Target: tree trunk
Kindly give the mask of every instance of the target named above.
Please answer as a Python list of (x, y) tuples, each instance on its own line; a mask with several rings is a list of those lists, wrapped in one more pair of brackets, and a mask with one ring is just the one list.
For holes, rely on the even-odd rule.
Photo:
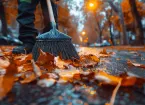
[(108, 1), (109, 5), (111, 6), (115, 13), (119, 15), (120, 19), (120, 24), (122, 28), (122, 30), (121, 35), (122, 33), (121, 38), (122, 36), (121, 43), (123, 45), (128, 45), (128, 38), (126, 34), (126, 27), (124, 21), (124, 19), (121, 7), (120, 5), (120, 8), (118, 8), (114, 5), (112, 1)]
[(110, 37), (112, 44), (112, 45), (116, 45), (114, 43), (113, 34), (111, 28), (112, 30), (112, 26), (110, 22), (109, 23), (110, 33)]
[(136, 31), (135, 29), (136, 33), (136, 45), (144, 45), (144, 35), (142, 23), (141, 21), (142, 21), (141, 17), (138, 12), (136, 4), (136, 0), (129, 0), (129, 1), (131, 8), (132, 13), (135, 23), (135, 27)]
[(120, 19), (120, 23), (122, 27), (122, 33), (121, 31), (122, 35), (121, 34), (122, 40), (121, 38), (122, 42), (121, 44), (124, 45), (128, 45), (128, 38), (126, 30), (125, 21), (124, 23), (124, 18), (121, 7), (120, 9), (120, 11), (119, 15)]
[(7, 32), (8, 34), (7, 29), (7, 24), (5, 14), (4, 7), (2, 3), (2, 1), (0, 1), (0, 18), (2, 22), (2, 34), (5, 36), (7, 36)]
[(100, 45), (102, 42), (102, 32), (100, 30)]

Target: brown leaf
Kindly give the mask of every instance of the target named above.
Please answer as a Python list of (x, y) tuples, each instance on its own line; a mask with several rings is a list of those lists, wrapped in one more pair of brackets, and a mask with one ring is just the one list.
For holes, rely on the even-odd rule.
[(39, 55), (37, 62), (36, 60), (36, 64), (39, 64), (37, 65), (42, 66), (49, 70), (51, 70), (55, 67), (54, 62), (54, 56), (52, 54), (43, 52), (40, 48), (40, 57)]
[(59, 57), (55, 57), (55, 63), (56, 67), (58, 67), (60, 69), (64, 69), (68, 68), (69, 64), (69, 63), (64, 60), (63, 60), (58, 56)]
[(145, 68), (145, 65), (144, 64), (134, 63), (129, 60), (128, 59), (127, 63), (129, 66), (133, 66), (141, 68)]
[(108, 54), (106, 50), (107, 49), (103, 49), (100, 53), (101, 54), (106, 54), (107, 55)]
[(136, 84), (137, 78), (135, 77), (126, 77), (122, 79), (122, 84), (120, 85), (126, 87), (133, 86)]
[(17, 73), (17, 66), (16, 65), (12, 60), (10, 64), (7, 68), (6, 73), (4, 76), (2, 82), (1, 80), (0, 91), (0, 99), (3, 99), (12, 88), (14, 83), (15, 79), (14, 75)]
[(92, 61), (99, 63), (100, 61), (100, 60), (97, 56), (90, 54), (89, 57)]
[(9, 60), (5, 58), (3, 59), (0, 58), (0, 68), (7, 68), (10, 64)]
[(122, 78), (115, 76), (110, 75), (105, 72), (101, 71), (100, 71), (96, 73), (95, 78), (95, 79), (99, 81), (103, 84), (115, 85), (116, 86)]
[(33, 71), (32, 63), (25, 63), (27, 64), (23, 64), (23, 65), (18, 67), (18, 72), (22, 73), (23, 72), (29, 71)]
[(54, 85), (56, 81), (55, 79), (42, 79), (44, 80), (40, 80), (37, 82), (37, 86), (38, 85), (42, 87), (50, 87)]
[(100, 62), (99, 58), (94, 55), (90, 54), (88, 55), (82, 55), (80, 56), (79, 65), (84, 68), (92, 68), (96, 66), (97, 64), (98, 66), (99, 60)]
[(41, 70), (37, 64), (35, 64), (34, 60), (30, 61), (32, 62), (33, 70), (36, 76), (36, 77), (40, 77), (42, 74)]
[(24, 79), (19, 82), (23, 84), (29, 83), (37, 79), (36, 74), (33, 72), (25, 72), (24, 76), (23, 74), (24, 78), (23, 76)]
[(4, 52), (2, 53), (6, 56), (11, 56), (12, 55), (12, 51), (7, 51), (9, 52)]
[(14, 61), (18, 67), (19, 66), (20, 66), (26, 63), (31, 61), (32, 59), (32, 54), (27, 54), (29, 55), (22, 55), (16, 56), (14, 57)]

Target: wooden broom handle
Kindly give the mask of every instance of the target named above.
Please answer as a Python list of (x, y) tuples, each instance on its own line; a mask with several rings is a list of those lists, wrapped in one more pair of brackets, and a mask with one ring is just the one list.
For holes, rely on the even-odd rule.
[(52, 7), (51, 0), (46, 0), (47, 2), (48, 11), (49, 15), (50, 21), (51, 22), (56, 24), (54, 17), (54, 15)]

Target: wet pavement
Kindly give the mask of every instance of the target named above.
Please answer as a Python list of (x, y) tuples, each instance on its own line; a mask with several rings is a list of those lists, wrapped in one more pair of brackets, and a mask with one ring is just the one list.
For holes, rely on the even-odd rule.
[[(99, 86), (97, 82), (95, 81), (89, 80), (85, 80), (81, 82), (70, 83), (64, 84), (58, 84), (58, 83), (49, 88), (42, 88), (36, 85), (35, 80), (33, 83), (29, 84), (22, 85), (19, 83), (15, 83), (15, 85), (12, 90), (7, 96), (6, 98), (1, 101), (0, 100), (0, 105), (103, 105), (107, 102), (109, 102), (114, 88), (113, 86)], [(101, 69), (113, 75), (118, 75), (128, 71), (132, 73), (141, 77), (145, 77), (145, 69), (135, 67), (131, 67), (127, 65), (127, 60), (131, 60), (132, 62), (136, 62), (141, 64), (145, 64), (145, 53), (140, 51), (136, 52), (121, 51), (113, 50), (108, 50), (108, 52), (115, 52), (115, 54), (110, 57), (105, 58), (101, 58), (101, 62), (96, 68), (96, 69), (101, 70)], [(121, 87), (118, 92), (117, 95), (115, 102), (115, 105), (145, 105), (145, 85), (144, 83), (144, 88), (139, 88), (135, 86), (126, 88)]]

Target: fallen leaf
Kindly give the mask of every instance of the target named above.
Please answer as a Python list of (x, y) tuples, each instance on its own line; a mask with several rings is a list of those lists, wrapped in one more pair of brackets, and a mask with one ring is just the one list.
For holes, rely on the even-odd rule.
[(0, 58), (0, 67), (3, 68), (7, 68), (10, 64), (9, 60), (5, 58), (3, 59)]
[(37, 86), (38, 85), (42, 87), (50, 87), (54, 85), (56, 81), (57, 80), (51, 79), (42, 79), (44, 80), (40, 80), (37, 82)]
[(6, 69), (4, 68), (0, 68), (0, 75), (5, 75), (6, 73)]
[(58, 75), (54, 73), (48, 73), (46, 74), (50, 77), (49, 78), (55, 79), (59, 79), (59, 75)]
[(97, 72), (95, 75), (95, 79), (99, 81), (103, 84), (115, 85), (116, 86), (122, 78), (115, 76), (110, 75), (105, 72), (101, 71)]
[(120, 85), (126, 87), (133, 86), (136, 84), (137, 78), (135, 77), (126, 77), (122, 79), (122, 84)]
[(34, 60), (31, 60), (33, 68), (34, 74), (35, 72), (36, 77), (40, 77), (42, 74), (41, 70), (37, 64), (35, 64)]
[(80, 58), (80, 63), (81, 67), (86, 68), (92, 68), (96, 66), (96, 64), (97, 66), (100, 61), (99, 58), (94, 55), (90, 54), (88, 55), (81, 55)]
[(107, 49), (103, 49), (100, 53), (101, 54), (106, 54), (107, 55), (108, 54), (106, 50)]
[(4, 56), (11, 56), (12, 55), (12, 51), (6, 51), (8, 52), (3, 52)]
[(99, 63), (100, 61), (100, 60), (97, 56), (90, 54), (88, 57), (93, 61)]
[(36, 62), (36, 64), (39, 64), (37, 65), (42, 66), (51, 71), (53, 68), (54, 70), (55, 65), (54, 64), (54, 56), (52, 54), (43, 52), (40, 48), (40, 54)]
[(117, 61), (121, 60), (121, 58), (116, 58)]
[(54, 58), (55, 59), (55, 63), (56, 67), (58, 67), (60, 69), (64, 69), (68, 68), (69, 63), (64, 60), (62, 60), (59, 56)]
[(80, 71), (73, 67), (72, 67), (68, 70), (61, 70), (63, 69), (59, 70), (61, 69), (57, 69), (53, 72), (57, 73), (60, 77), (60, 79), (67, 81), (72, 82), (74, 75), (75, 74), (81, 73), (80, 72)]
[(114, 90), (112, 95), (111, 98), (110, 102), (105, 104), (106, 105), (114, 105), (115, 99), (118, 91), (121, 85), (122, 80), (119, 80), (118, 84)]
[(145, 65), (144, 64), (134, 63), (129, 60), (128, 59), (127, 63), (129, 66), (133, 66), (141, 68), (145, 68)]
[(32, 59), (32, 54), (27, 54), (29, 55), (22, 55), (16, 56), (14, 57), (14, 61), (18, 67), (19, 66), (20, 66), (31, 61)]
[(6, 69), (6, 73), (3, 77), (3, 80), (1, 80), (0, 91), (0, 100), (1, 100), (6, 96), (8, 92), (10, 92), (13, 86), (15, 79), (14, 75), (17, 73), (17, 69), (16, 65), (13, 61), (13, 59), (10, 64)]
[(18, 66), (18, 72), (22, 72), (20, 73), (28, 71), (33, 71), (32, 63), (27, 63), (25, 64), (24, 64), (20, 66)]
[(61, 78), (56, 82), (60, 84), (64, 84), (68, 83), (68, 81)]
[(33, 81), (37, 79), (37, 78), (34, 72), (25, 72), (27, 73), (23, 73), (25, 74), (21, 76), (25, 76), (23, 77), (24, 79), (19, 82), (23, 84), (34, 82)]

